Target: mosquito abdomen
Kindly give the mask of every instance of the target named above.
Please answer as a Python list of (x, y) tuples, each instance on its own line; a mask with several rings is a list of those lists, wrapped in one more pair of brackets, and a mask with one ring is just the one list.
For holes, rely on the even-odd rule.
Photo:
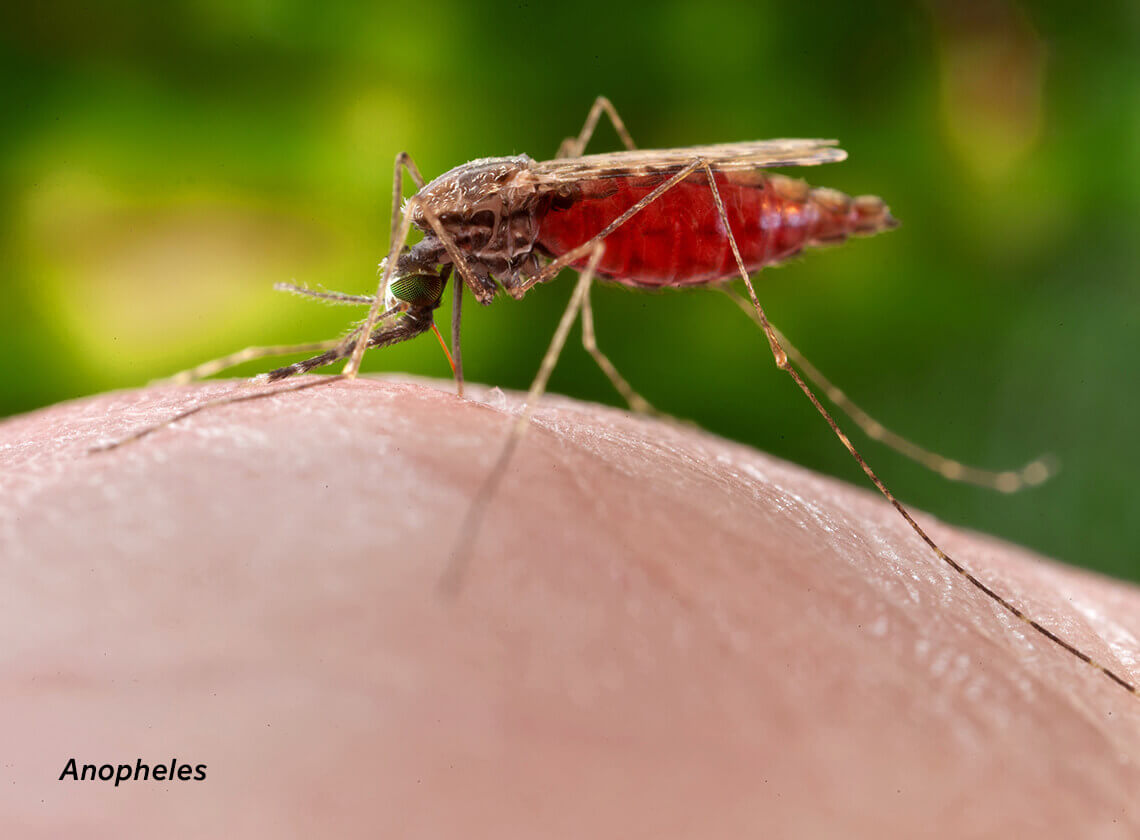
[[(810, 187), (800, 180), (760, 172), (716, 173), (717, 186), (746, 268), (751, 272), (788, 259), (807, 247), (838, 243), (851, 235), (870, 235), (897, 225), (884, 202), (875, 196), (852, 198), (836, 190)], [(638, 212), (605, 240), (605, 251), (598, 266), (599, 273), (627, 285), (655, 287), (699, 285), (735, 276), (738, 272), (706, 175), (695, 173)], [(597, 234), (609, 222), (643, 198), (664, 180), (659, 174), (583, 181), (569, 201), (553, 202), (540, 219), (537, 244), (555, 258)]]

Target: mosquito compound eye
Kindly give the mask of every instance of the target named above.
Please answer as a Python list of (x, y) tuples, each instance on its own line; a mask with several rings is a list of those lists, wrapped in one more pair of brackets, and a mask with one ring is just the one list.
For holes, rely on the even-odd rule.
[(391, 283), (390, 294), (399, 301), (418, 307), (435, 307), (441, 299), (444, 289), (445, 281), (436, 274), (411, 274), (395, 278)]

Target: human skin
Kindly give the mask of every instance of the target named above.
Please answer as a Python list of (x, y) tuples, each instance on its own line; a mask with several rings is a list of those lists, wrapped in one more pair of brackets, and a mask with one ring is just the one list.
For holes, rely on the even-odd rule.
[[(932, 555), (881, 497), (692, 429), (564, 399), (545, 399), (489, 505), (458, 594), (442, 595), (438, 586), (466, 508), (487, 474), (520, 403), (496, 393), (481, 403), (420, 383), (357, 379), (207, 410), (119, 449), (87, 451), (211, 398), (247, 391), (233, 381), (107, 394), (0, 423), (1, 834), (8, 837), (147, 836), (486, 838), (1140, 837), (1140, 700), (1015, 620)], [(1038, 619), (1134, 683), (1140, 676), (1140, 589), (1048, 562), (1022, 549), (917, 515), (952, 556)], [(206, 764), (205, 781), (58, 781), (69, 757), (81, 764)]]

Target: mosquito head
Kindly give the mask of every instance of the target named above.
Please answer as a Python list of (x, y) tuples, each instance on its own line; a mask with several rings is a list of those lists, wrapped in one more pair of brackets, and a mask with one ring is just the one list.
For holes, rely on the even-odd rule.
[[(430, 269), (406, 264), (398, 266), (389, 281), (385, 293), (384, 304), (386, 324), (372, 333), (369, 346), (382, 347), (408, 340), (430, 329), (435, 333), (454, 373), (455, 367), (451, 354), (433, 321), (434, 311), (439, 307), (446, 285), (449, 273), (447, 268), (437, 273)], [(382, 275), (386, 267), (386, 260), (379, 265), (379, 270)]]
[[(384, 301), (385, 309), (389, 311), (425, 310), (429, 312), (435, 310), (440, 304), (446, 285), (447, 279), (446, 275), (419, 268), (405, 268), (398, 266), (389, 282)], [(382, 275), (385, 268), (386, 260), (379, 265), (379, 271)]]
[(395, 277), (391, 282), (388, 289), (388, 298), (393, 306), (405, 304), (413, 308), (434, 310), (439, 306), (447, 281), (437, 274), (421, 273), (413, 273)]

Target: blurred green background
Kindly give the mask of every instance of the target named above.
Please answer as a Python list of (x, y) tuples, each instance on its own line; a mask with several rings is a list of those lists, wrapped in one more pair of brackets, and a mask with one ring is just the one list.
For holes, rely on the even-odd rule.
[[(191, 3), (50, 3), (8, 7), (2, 28), (4, 120), (0, 130), (0, 350), (6, 362), (0, 416), (107, 389), (131, 387), (247, 345), (335, 338), (355, 314), (272, 292), (278, 279), (368, 293), (386, 244), (393, 157), (407, 149), (429, 178), (471, 158), (525, 152), (542, 159), (578, 128), (597, 93), (612, 98), (640, 146), (661, 147), (780, 136), (839, 137), (849, 161), (803, 173), (814, 183), (885, 197), (903, 227), (886, 235), (815, 253), (759, 275), (758, 290), (772, 318), (822, 370), (880, 420), (906, 436), (970, 463), (1009, 469), (1045, 451), (1060, 457), (1062, 473), (1046, 486), (1012, 497), (950, 484), (855, 434), (871, 462), (902, 498), (947, 520), (1012, 539), (1069, 562), (1140, 580), (1137, 415), (1140, 408), (1140, 6), (1130, 0), (1097, 4), (962, 2), (551, 4), (440, 2), (320, 4), (288, 0), (207, 0)], [(723, 296), (703, 291), (648, 294), (607, 287), (594, 292), (599, 341), (628, 379), (656, 405), (718, 433), (862, 484), (857, 468), (786, 376), (776, 372), (760, 332)], [(573, 284), (565, 277), (517, 303), (506, 298), (483, 310), (467, 299), (464, 352), (468, 377), (514, 389), (528, 386)], [(552, 381), (553, 391), (616, 404), (619, 400), (574, 339)], [(368, 356), (366, 369), (448, 376), (444, 357), (431, 336)], [(591, 151), (614, 149), (617, 137), (603, 124)]]

